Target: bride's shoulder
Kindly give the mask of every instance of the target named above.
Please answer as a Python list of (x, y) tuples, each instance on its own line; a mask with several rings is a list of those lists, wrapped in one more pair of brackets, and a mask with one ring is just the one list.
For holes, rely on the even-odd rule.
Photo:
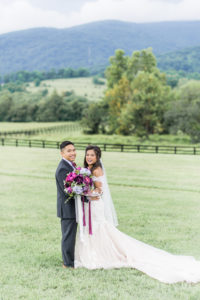
[(104, 175), (103, 172), (102, 168), (100, 167), (98, 167), (92, 172), (93, 176), (98, 177), (99, 177)]

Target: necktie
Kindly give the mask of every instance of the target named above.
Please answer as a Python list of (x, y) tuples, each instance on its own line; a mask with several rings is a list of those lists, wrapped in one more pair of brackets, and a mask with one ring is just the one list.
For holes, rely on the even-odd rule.
[(75, 162), (72, 162), (72, 165), (75, 169), (76, 167), (77, 166)]

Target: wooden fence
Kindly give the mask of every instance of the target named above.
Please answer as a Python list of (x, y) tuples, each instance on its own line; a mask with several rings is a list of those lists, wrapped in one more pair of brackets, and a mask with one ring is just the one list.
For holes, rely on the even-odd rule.
[[(200, 147), (184, 146), (180, 146), (148, 145), (140, 145), (120, 144), (97, 143), (99, 147), (100, 147), (102, 151), (117, 152), (141, 153), (152, 153), (175, 154), (183, 154), (196, 155), (200, 155)], [(55, 148), (59, 149), (60, 142), (56, 141), (39, 140), (8, 138), (0, 138), (0, 146), (32, 147), (43, 148)], [(83, 150), (91, 143), (83, 143), (75, 142), (75, 146), (77, 150)]]

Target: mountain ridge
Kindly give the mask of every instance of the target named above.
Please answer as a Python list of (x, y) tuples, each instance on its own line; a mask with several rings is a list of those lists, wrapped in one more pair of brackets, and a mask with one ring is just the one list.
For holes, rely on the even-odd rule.
[(109, 57), (113, 55), (116, 49), (123, 49), (128, 56), (134, 51), (150, 47), (153, 47), (153, 53), (157, 56), (165, 53), (182, 50), (189, 47), (196, 47), (200, 46), (200, 21), (184, 21), (166, 22), (144, 23), (136, 23), (113, 20), (106, 20), (89, 23), (68, 28), (59, 29), (50, 27), (42, 27), (23, 30), (6, 33), (0, 35), (0, 75), (21, 70), (33, 71), (34, 70), (49, 70), (53, 68), (57, 69), (69, 67), (75, 68), (84, 67), (91, 69), (98, 68), (108, 65)]

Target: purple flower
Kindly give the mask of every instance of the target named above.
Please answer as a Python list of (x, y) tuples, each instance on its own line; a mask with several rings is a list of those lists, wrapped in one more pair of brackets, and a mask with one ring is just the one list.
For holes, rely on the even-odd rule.
[(68, 187), (67, 190), (67, 191), (70, 195), (73, 191), (71, 187)]
[(82, 175), (77, 175), (75, 179), (73, 180), (78, 184), (82, 184), (84, 179)]

